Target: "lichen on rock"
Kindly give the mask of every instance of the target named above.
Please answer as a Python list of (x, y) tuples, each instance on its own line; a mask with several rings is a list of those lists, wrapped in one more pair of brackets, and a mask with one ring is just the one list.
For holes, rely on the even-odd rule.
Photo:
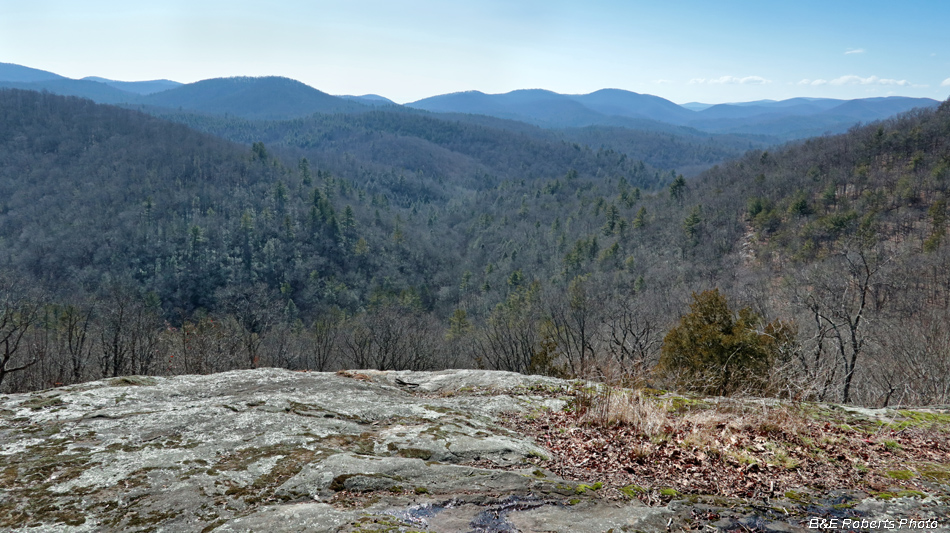
[(368, 530), (381, 519), (422, 527), (435, 517), (407, 519), (419, 505), (446, 510), (446, 518), (470, 514), (470, 519), (508, 497), (535, 498), (542, 502), (533, 508), (560, 504), (555, 486), (575, 486), (559, 478), (534, 476), (528, 459), (549, 454), (530, 439), (495, 423), (500, 413), (563, 407), (565, 402), (532, 392), (544, 388), (568, 388), (570, 383), (545, 377), (486, 371), (309, 373), (268, 368), (200, 376), (116, 378), (32, 394), (11, 394), (0, 398), (0, 454), (4, 465), (0, 472), (0, 529), (47, 531), (303, 531)]

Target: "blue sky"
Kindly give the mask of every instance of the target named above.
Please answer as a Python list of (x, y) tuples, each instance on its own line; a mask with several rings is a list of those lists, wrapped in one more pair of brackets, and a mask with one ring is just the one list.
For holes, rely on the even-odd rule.
[(950, 2), (939, 0), (919, 2), (827, 0), (767, 1), (628, 1), (488, 0), (212, 1), (0, 0), (0, 62), (21, 64), (76, 78), (92, 75), (127, 81), (166, 78), (187, 83), (213, 77), (244, 75), (283, 75), (333, 94), (380, 94), (401, 103), (450, 92), (469, 90), (497, 93), (523, 88), (542, 88), (564, 93), (585, 93), (608, 87), (658, 95), (680, 103), (695, 101), (712, 103), (807, 96), (845, 98), (898, 95), (946, 99), (950, 93)]

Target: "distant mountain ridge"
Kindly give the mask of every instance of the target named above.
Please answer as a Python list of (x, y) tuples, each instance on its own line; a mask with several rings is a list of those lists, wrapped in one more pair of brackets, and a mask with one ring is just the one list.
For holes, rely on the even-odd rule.
[(83, 80), (99, 82), (124, 91), (145, 95), (163, 91), (181, 86), (182, 83), (166, 79), (142, 81), (132, 81), (134, 82), (112, 80), (94, 76), (86, 76)]
[[(934, 108), (940, 103), (930, 98), (886, 97), (846, 100), (801, 97), (780, 101), (766, 100), (712, 105), (696, 102), (680, 105), (660, 97), (618, 89), (602, 89), (588, 94), (568, 95), (542, 89), (521, 89), (502, 94), (487, 94), (476, 90), (434, 96), (399, 106), (434, 113), (480, 115), (518, 121), (548, 129), (582, 128), (594, 126), (668, 133), (684, 133), (683, 128), (704, 133), (764, 136), (778, 142), (831, 133), (843, 132), (858, 123), (879, 120), (919, 107)], [(53, 73), (18, 65), (0, 63), (0, 87), (34, 90), (88, 98), (98, 103), (138, 106), (145, 110), (155, 107), (204, 113), (233, 115), (248, 119), (287, 120), (319, 113), (362, 112), (383, 106), (398, 106), (387, 98), (374, 94), (333, 96), (295, 80), (276, 76), (219, 78), (184, 84), (168, 80), (124, 82), (95, 77), (73, 80)]]
[(73, 96), (90, 99), (97, 103), (108, 104), (120, 104), (137, 102), (140, 95), (128, 92), (97, 81), (85, 80), (77, 80), (65, 78), (52, 79), (28, 82), (0, 80), (0, 88), (6, 88), (28, 90), (42, 92), (44, 91), (63, 96)]
[(180, 108), (215, 114), (230, 114), (252, 119), (277, 119), (296, 118), (318, 113), (357, 111), (369, 109), (366, 105), (327, 94), (298, 81), (287, 78), (273, 76), (260, 78), (252, 77), (216, 78), (192, 83), (143, 97), (138, 103), (169, 108)]
[(0, 63), (0, 81), (19, 82), (24, 82), (26, 83), (58, 79), (65, 79), (64, 77), (54, 73), (14, 64), (6, 63)]
[(694, 112), (661, 97), (617, 89), (602, 89), (585, 95), (569, 95), (570, 98), (602, 114), (648, 119), (674, 123), (684, 123), (692, 117)]
[[(410, 107), (436, 112), (472, 113), (519, 120), (545, 127), (568, 128), (596, 125), (647, 128), (643, 120), (693, 128), (712, 133), (752, 134), (776, 136), (781, 139), (791, 139), (844, 131), (856, 123), (878, 120), (919, 107), (936, 107), (940, 102), (929, 98), (887, 97), (852, 100), (797, 98), (781, 101), (763, 101), (712, 105), (696, 103), (681, 106), (660, 97), (616, 89), (605, 89), (584, 95), (564, 95), (544, 90), (520, 90), (502, 94), (489, 94), (473, 91), (436, 96), (405, 104)], [(629, 126), (628, 120), (642, 121), (634, 126)], [(811, 117), (810, 121), (802, 121), (802, 117)]]

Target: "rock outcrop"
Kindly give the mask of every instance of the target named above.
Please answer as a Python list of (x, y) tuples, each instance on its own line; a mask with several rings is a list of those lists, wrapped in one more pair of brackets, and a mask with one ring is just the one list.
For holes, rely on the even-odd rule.
[(563, 408), (566, 400), (557, 397), (570, 383), (550, 378), (488, 371), (306, 373), (272, 368), (201, 376), (159, 377), (124, 377), (33, 393), (0, 396), (0, 529), (52, 532), (117, 531), (231, 532), (246, 531), (605, 531), (665, 529), (670, 510), (592, 497), (581, 487), (533, 467), (527, 460), (548, 453), (527, 438), (495, 424), (499, 413)]
[[(943, 473), (934, 474), (933, 495), (911, 490), (871, 495), (857, 491), (834, 491), (805, 498), (792, 491), (774, 500), (734, 500), (696, 494), (676, 495), (648, 506), (619, 489), (603, 487), (595, 480), (563, 479), (540, 467), (549, 453), (530, 438), (498, 423), (504, 413), (517, 413), (540, 424), (569, 405), (579, 389), (571, 382), (545, 377), (476, 370), (413, 372), (346, 371), (334, 374), (260, 369), (202, 376), (124, 377), (26, 394), (0, 395), (0, 531), (57, 532), (353, 532), (357, 531), (532, 532), (678, 531), (701, 528), (723, 531), (808, 531), (809, 520), (859, 519), (868, 520), (932, 519), (937, 531), (945, 531), (950, 518)], [(872, 420), (893, 412), (866, 409), (857, 413)], [(921, 412), (920, 419), (945, 417)]]

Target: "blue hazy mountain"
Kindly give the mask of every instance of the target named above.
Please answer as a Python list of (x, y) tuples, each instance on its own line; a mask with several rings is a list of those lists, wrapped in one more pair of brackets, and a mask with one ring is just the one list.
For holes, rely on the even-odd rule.
[(919, 107), (936, 107), (939, 102), (924, 98), (888, 97), (880, 97), (846, 101), (835, 107), (828, 110), (829, 114), (848, 117), (863, 121), (871, 121), (881, 119)]
[(697, 112), (701, 120), (729, 118), (748, 118), (757, 116), (775, 118), (781, 116), (825, 114), (832, 116), (848, 117), (863, 121), (880, 119), (918, 107), (927, 107), (938, 105), (937, 101), (927, 98), (891, 97), (880, 97), (852, 100), (796, 98), (782, 101), (766, 101), (715, 105)]
[[(659, 105), (647, 99), (648, 105), (643, 105), (644, 112), (624, 108), (623, 114), (609, 114), (598, 111), (584, 104), (583, 100), (588, 97), (598, 108), (615, 110), (619, 105), (618, 100), (626, 100), (625, 96), (618, 99), (617, 94), (565, 95), (542, 89), (525, 89), (502, 94), (488, 94), (477, 91), (460, 92), (437, 96), (405, 104), (409, 107), (439, 113), (456, 113), (485, 115), (524, 122), (547, 128), (574, 128), (590, 126), (607, 126), (660, 131), (669, 131), (679, 129), (673, 120), (660, 120), (652, 117), (660, 115), (654, 111)], [(667, 101), (672, 106), (677, 105)]]
[(517, 120), (548, 127), (565, 127), (584, 126), (603, 122), (607, 117), (564, 95), (541, 89), (524, 89), (496, 95), (485, 94), (479, 91), (469, 91), (436, 96), (407, 104), (407, 106), (432, 112), (478, 114)]
[(93, 76), (82, 78), (82, 80), (91, 81), (102, 83), (117, 89), (136, 94), (146, 95), (167, 90), (181, 86), (182, 83), (166, 79), (143, 81), (119, 81)]
[(435, 96), (406, 105), (433, 112), (471, 113), (524, 121), (544, 127), (565, 128), (591, 126), (616, 126), (663, 131), (673, 125), (682, 126), (713, 133), (764, 135), (786, 140), (845, 131), (856, 123), (878, 120), (919, 107), (936, 107), (940, 102), (927, 98), (892, 97), (845, 100), (810, 98), (796, 98), (780, 101), (765, 100), (752, 102), (711, 105), (698, 103), (681, 106), (659, 97), (614, 89), (607, 89), (584, 95), (565, 95), (543, 90), (524, 90), (501, 94), (490, 94), (474, 91)]
[[(556, 129), (598, 126), (675, 133), (692, 134), (682, 128), (701, 132), (768, 136), (780, 141), (845, 131), (856, 123), (874, 121), (919, 107), (936, 107), (940, 102), (927, 98), (890, 97), (843, 100), (820, 98), (794, 98), (780, 101), (766, 100), (712, 105), (695, 102), (681, 106), (660, 97), (617, 89), (603, 89), (589, 94), (567, 95), (541, 89), (525, 89), (502, 94), (487, 94), (476, 90), (435, 96), (407, 104), (407, 108), (437, 113), (480, 115), (523, 122), (536, 126)], [(178, 109), (211, 114), (228, 114), (251, 119), (286, 119), (331, 112), (361, 112), (381, 106), (397, 106), (391, 100), (375, 94), (335, 97), (295, 80), (279, 77), (243, 77), (210, 79), (184, 85), (168, 80), (124, 82), (95, 77), (73, 80), (48, 72), (18, 65), (0, 63), (0, 86), (84, 97), (102, 103)]]
[(301, 117), (319, 112), (324, 113), (366, 110), (370, 108), (362, 104), (327, 94), (298, 81), (281, 77), (235, 77), (231, 78), (218, 78), (200, 81), (142, 97), (137, 101), (146, 105), (216, 114), (228, 114), (253, 119), (284, 119)]
[(718, 133), (768, 135), (788, 140), (832, 133), (843, 133), (857, 123), (876, 121), (917, 108), (937, 107), (940, 102), (927, 98), (893, 97), (882, 97), (851, 100), (817, 99), (800, 99), (751, 105), (721, 104), (697, 112), (698, 118), (687, 123), (698, 130)]
[(752, 106), (778, 108), (785, 108), (804, 105), (810, 105), (817, 109), (829, 109), (843, 103), (845, 100), (827, 98), (819, 98), (798, 97), (779, 101), (773, 100), (759, 100), (755, 101), (730, 103), (727, 105), (740, 106)]
[(0, 81), (5, 82), (17, 82), (26, 83), (60, 79), (65, 79), (64, 77), (54, 73), (14, 64), (6, 63), (0, 63)]
[(87, 80), (75, 80), (50, 72), (14, 64), (0, 63), (0, 87), (40, 91), (46, 91), (56, 94), (88, 98), (100, 103), (107, 103), (111, 104), (128, 102), (131, 95), (127, 92), (95, 81)]
[(620, 116), (632, 118), (642, 118), (677, 124), (682, 124), (693, 118), (694, 112), (661, 97), (617, 89), (602, 89), (586, 95), (569, 95), (570, 98), (601, 114), (612, 116)]
[(87, 98), (97, 103), (110, 104), (124, 104), (137, 102), (140, 95), (121, 90), (99, 82), (88, 80), (78, 80), (66, 78), (59, 78), (30, 82), (0, 81), (0, 88), (10, 88), (36, 91), (40, 92), (44, 91), (60, 95)]
[(211, 79), (188, 84), (165, 80), (126, 82), (91, 76), (80, 80), (66, 78), (53, 73), (11, 64), (0, 64), (0, 87), (49, 92), (55, 94), (87, 98), (99, 103), (168, 108), (215, 114), (226, 114), (255, 119), (285, 119), (305, 116), (318, 112), (360, 111), (372, 108), (357, 101), (332, 96), (295, 80), (279, 77), (244, 77)]
[(808, 115), (820, 113), (827, 109), (823, 106), (804, 103), (799, 103), (787, 106), (757, 105), (718, 104), (697, 112), (689, 122), (716, 119), (728, 119), (749, 118), (762, 116), (775, 117), (779, 116)]

